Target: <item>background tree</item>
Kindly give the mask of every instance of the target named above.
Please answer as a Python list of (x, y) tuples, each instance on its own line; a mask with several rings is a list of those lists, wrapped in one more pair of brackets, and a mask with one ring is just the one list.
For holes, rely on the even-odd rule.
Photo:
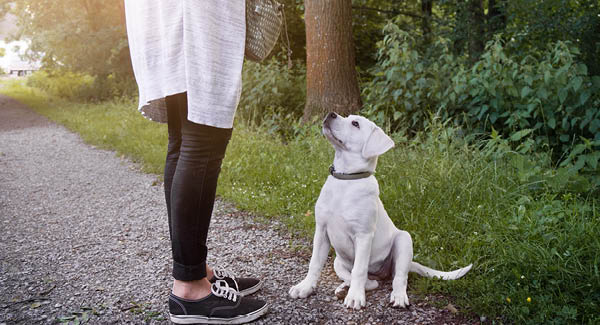
[[(0, 9), (9, 10), (18, 18), (19, 31), (15, 37), (29, 39), (31, 43), (27, 56), (41, 60), (45, 68), (57, 68), (66, 69), (73, 72), (83, 72), (97, 77), (99, 83), (110, 75), (120, 78), (130, 78), (132, 74), (124, 21), (124, 5), (122, 0), (26, 0), (14, 1), (0, 0)], [(12, 10), (7, 4), (13, 2)]]
[(315, 116), (322, 116), (326, 112), (335, 111), (342, 114), (356, 113), (362, 107), (355, 65), (355, 50), (352, 29), (352, 9), (350, 0), (333, 0), (329, 1), (315, 0), (305, 0), (305, 18), (307, 43), (307, 64), (306, 73), (307, 87), (306, 104), (304, 114), (304, 121), (308, 120)]

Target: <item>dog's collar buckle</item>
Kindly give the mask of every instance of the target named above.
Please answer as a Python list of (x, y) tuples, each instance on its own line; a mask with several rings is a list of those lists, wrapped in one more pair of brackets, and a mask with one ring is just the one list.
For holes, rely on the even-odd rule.
[(342, 173), (336, 172), (334, 167), (332, 164), (329, 168), (329, 170), (330, 174), (337, 179), (344, 180), (353, 180), (365, 178), (370, 177), (374, 173), (369, 171), (353, 173)]

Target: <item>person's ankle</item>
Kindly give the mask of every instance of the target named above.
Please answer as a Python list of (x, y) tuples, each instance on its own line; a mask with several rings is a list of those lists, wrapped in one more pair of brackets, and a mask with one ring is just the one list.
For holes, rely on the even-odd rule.
[(206, 275), (207, 273), (206, 279), (210, 280), (209, 281), (213, 278), (214, 274), (213, 269), (207, 265), (206, 266)]
[(174, 280), (172, 292), (174, 295), (180, 298), (192, 300), (195, 300), (204, 298), (211, 294), (211, 284), (206, 277), (200, 280), (186, 281)]

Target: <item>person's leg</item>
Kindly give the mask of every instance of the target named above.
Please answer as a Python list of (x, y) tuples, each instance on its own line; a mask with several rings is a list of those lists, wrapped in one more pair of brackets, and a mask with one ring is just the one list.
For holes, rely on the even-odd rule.
[(184, 298), (195, 299), (208, 295), (210, 291), (210, 284), (206, 278), (207, 274), (206, 257), (207, 253), (206, 242), (210, 220), (213, 209), (219, 172), (228, 142), (231, 136), (231, 129), (223, 129), (192, 123), (187, 120), (187, 96), (178, 96), (181, 127), (181, 144), (176, 168), (172, 178), (170, 203), (173, 262), (173, 275), (175, 279), (173, 293), (177, 296)]
[[(167, 109), (168, 121), (168, 143), (164, 174), (164, 189), (168, 218), (169, 232), (170, 238), (172, 238), (171, 215), (171, 191), (172, 183), (180, 153), (180, 149), (182, 140), (181, 131), (181, 124), (179, 108), (179, 101), (178, 97), (185, 96), (185, 93), (168, 96), (165, 99)], [(212, 269), (206, 264), (206, 279), (212, 279), (214, 274)]]
[[(180, 128), (174, 123), (169, 122), (169, 149), (165, 171), (165, 192), (168, 207), (173, 261), (173, 273), (174, 281), (172, 293), (169, 297), (169, 309), (171, 321), (179, 324), (229, 322), (238, 324), (253, 321), (267, 312), (269, 306), (263, 301), (242, 296), (252, 293), (259, 289), (262, 283), (258, 279), (244, 278), (234, 278), (222, 271), (215, 270), (212, 280), (213, 270), (206, 265), (206, 240), (215, 198), (218, 175), (228, 142), (231, 136), (231, 129), (221, 129), (192, 123), (187, 120), (187, 94), (176, 95), (177, 100), (176, 111), (179, 116)], [(171, 112), (169, 119), (175, 114)]]
[(180, 153), (180, 149), (182, 140), (181, 135), (181, 124), (179, 110), (179, 104), (178, 97), (186, 94), (176, 94), (178, 95), (168, 96), (165, 99), (167, 109), (168, 123), (168, 145), (164, 173), (164, 188), (168, 219), (170, 239), (172, 238), (171, 215), (171, 191), (172, 183)]

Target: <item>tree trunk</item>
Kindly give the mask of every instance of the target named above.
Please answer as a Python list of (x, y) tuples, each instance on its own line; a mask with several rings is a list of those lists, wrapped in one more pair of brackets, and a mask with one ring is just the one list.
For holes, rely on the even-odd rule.
[(490, 36), (493, 35), (499, 31), (503, 31), (506, 27), (506, 20), (504, 3), (503, 1), (489, 0), (488, 3), (488, 15), (487, 13), (488, 27)]
[(322, 117), (328, 112), (334, 111), (344, 115), (355, 113), (362, 107), (355, 65), (355, 50), (352, 31), (352, 23), (351, 0), (305, 0), (305, 12), (307, 64), (306, 80), (307, 78), (306, 101), (303, 121), (308, 122), (315, 116)]
[(429, 44), (431, 40), (431, 22), (432, 8), (433, 0), (421, 0), (421, 12), (423, 17), (422, 20), (422, 30), (425, 44)]

